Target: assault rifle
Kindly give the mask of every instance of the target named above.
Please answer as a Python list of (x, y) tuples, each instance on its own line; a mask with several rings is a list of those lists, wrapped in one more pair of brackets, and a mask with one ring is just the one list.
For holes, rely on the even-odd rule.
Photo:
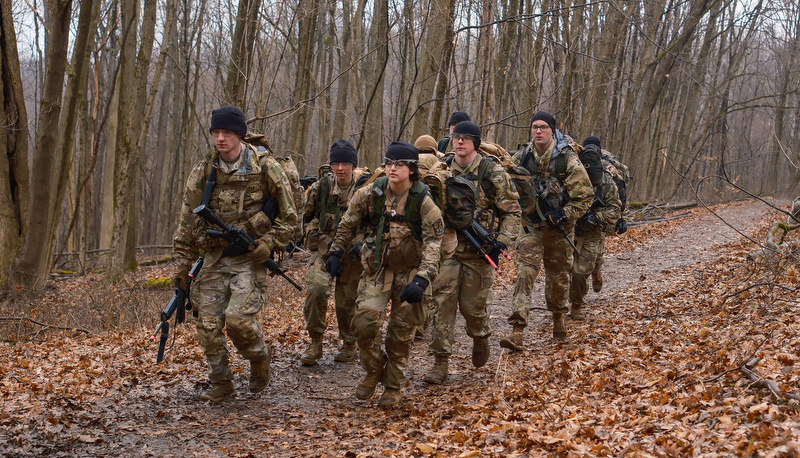
[[(173, 314), (175, 315), (175, 328), (179, 324), (185, 322), (185, 310), (191, 310), (191, 303), (186, 301), (188, 291), (183, 291), (180, 286), (176, 286), (174, 295), (165, 308), (160, 314), (160, 320), (159, 324), (149, 339), (154, 340), (156, 335), (161, 331), (160, 339), (157, 356), (157, 363), (163, 360), (165, 350), (170, 350), (174, 345), (176, 334), (173, 332), (173, 342), (168, 349), (166, 346), (169, 334), (169, 321)], [(190, 282), (198, 274), (204, 262), (204, 258), (200, 256), (189, 271)]]
[[(244, 231), (240, 228), (229, 226), (216, 215), (205, 205), (200, 205), (192, 211), (208, 222), (221, 228), (223, 230), (206, 230), (208, 236), (225, 239), (229, 244), (223, 251), (223, 256), (237, 256), (252, 251), (258, 243)], [(301, 291), (302, 287), (285, 274), (287, 269), (278, 265), (274, 260), (268, 259), (264, 264), (270, 272), (272, 274), (280, 275), (299, 291)]]
[[(531, 179), (534, 185), (533, 187), (537, 195), (537, 210), (542, 221), (546, 220), (541, 208), (540, 209), (539, 203), (544, 202), (548, 205), (547, 211), (549, 211), (553, 206), (547, 198), (548, 192), (544, 187), (544, 185), (535, 180)], [(577, 247), (561, 223), (554, 226), (565, 238), (576, 253), (580, 256), (586, 259)]]
[[(488, 230), (481, 226), (474, 218), (470, 227), (465, 230), (460, 231), (467, 239), (472, 244), (473, 244), (484, 257), (485, 260), (494, 268), (497, 273), (503, 273), (499, 267), (489, 255), (492, 250), (497, 247), (498, 241), (490, 234)], [(506, 252), (501, 250), (501, 254), (509, 260), (513, 260)]]

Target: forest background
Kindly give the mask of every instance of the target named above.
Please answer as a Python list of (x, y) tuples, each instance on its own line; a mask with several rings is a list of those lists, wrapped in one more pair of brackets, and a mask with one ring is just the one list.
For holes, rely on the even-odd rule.
[(302, 174), (315, 174), (333, 140), (343, 137), (356, 144), (362, 165), (375, 168), (391, 140), (412, 141), (422, 133), (442, 138), (450, 112), (464, 109), (482, 127), (484, 138), (512, 150), (528, 140), (530, 115), (541, 108), (555, 114), (560, 129), (577, 140), (595, 134), (632, 169), (631, 200), (656, 202), (726, 202), (746, 195), (792, 197), (798, 194), (800, 150), (800, 33), (800, 6), (797, 1), (660, 0), (571, 3), (554, 0), (300, 1), (224, 0), (2, 0), (0, 36), (0, 82), (4, 125), (0, 132), (0, 241), (0, 283), (4, 291), (41, 292), (52, 269), (65, 266), (83, 273), (102, 265), (112, 283), (136, 266), (137, 251), (168, 251), (188, 170), (212, 148), (207, 135), (210, 110), (224, 104), (243, 108), (253, 130), (265, 133), (275, 153), (292, 155)]

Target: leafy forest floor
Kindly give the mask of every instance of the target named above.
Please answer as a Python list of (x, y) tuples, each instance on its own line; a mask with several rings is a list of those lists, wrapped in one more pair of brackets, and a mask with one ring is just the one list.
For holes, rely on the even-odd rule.
[[(322, 361), (316, 366), (302, 366), (297, 358), (306, 346), (301, 295), (279, 278), (271, 279), (268, 303), (262, 315), (266, 339), (274, 351), (272, 381), (264, 393), (247, 394), (248, 363), (231, 351), (237, 395), (218, 405), (195, 398), (207, 381), (204, 359), (197, 345), (193, 322), (179, 326), (176, 345), (161, 364), (154, 363), (157, 343), (148, 338), (171, 291), (145, 288), (145, 280), (170, 274), (171, 265), (141, 268), (119, 286), (104, 285), (101, 274), (55, 278), (41, 299), (0, 304), (0, 454), (7, 456), (411, 456), (473, 457), (478, 456), (800, 456), (800, 319), (798, 315), (798, 251), (749, 257), (760, 249), (772, 221), (785, 221), (786, 216), (755, 200), (713, 207), (693, 209), (688, 217), (633, 227), (624, 236), (608, 238), (604, 291), (590, 294), (587, 322), (568, 322), (570, 339), (560, 344), (551, 338), (551, 315), (544, 310), (542, 274), (534, 297), (524, 353), (507, 354), (497, 343), (511, 328), (506, 322), (516, 273), (513, 264), (505, 261), (494, 285), (492, 354), (488, 364), (477, 370), (470, 365), (471, 344), (459, 318), (449, 381), (443, 386), (427, 385), (421, 379), (434, 360), (426, 352), (427, 341), (415, 341), (402, 405), (393, 410), (380, 410), (375, 399), (360, 402), (352, 394), (363, 372), (357, 363), (334, 363), (332, 356), (339, 344), (331, 305)], [(292, 278), (303, 283), (303, 256), (288, 258)], [(799, 239), (791, 232), (786, 241)]]

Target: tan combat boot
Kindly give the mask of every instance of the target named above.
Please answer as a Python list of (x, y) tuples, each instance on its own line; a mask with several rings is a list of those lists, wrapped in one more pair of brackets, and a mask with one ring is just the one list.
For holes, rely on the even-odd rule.
[(601, 270), (598, 269), (592, 272), (592, 283), (593, 291), (597, 293), (601, 292), (603, 285), (603, 279)]
[(270, 348), (266, 347), (266, 358), (256, 362), (251, 361), (251, 368), (249, 386), (249, 391), (252, 393), (258, 393), (264, 390), (269, 383), (271, 376), (271, 357), (272, 353)]
[(575, 321), (585, 321), (586, 319), (584, 312), (582, 310), (582, 305), (580, 304), (572, 304), (570, 315), (570, 318)]
[(563, 341), (567, 340), (567, 332), (564, 320), (564, 314), (560, 313), (553, 312), (553, 337), (559, 341)]
[(377, 371), (375, 372), (368, 372), (364, 378), (359, 383), (356, 388), (355, 396), (359, 399), (364, 400), (370, 399), (374, 393), (377, 385), (381, 380), (383, 371)]
[(489, 358), (490, 354), (489, 341), (488, 337), (484, 337), (480, 338), (473, 338), (472, 358), (472, 362), (475, 368), (479, 368), (484, 366), (487, 362)]
[(512, 352), (524, 350), (524, 341), (523, 336), (524, 330), (524, 326), (518, 325), (513, 325), (513, 331), (510, 337), (502, 338), (500, 341), (500, 346), (504, 348), (508, 349)]
[(423, 380), (424, 382), (434, 384), (442, 384), (446, 381), (448, 377), (449, 355), (436, 354), (435, 357), (435, 362), (431, 370), (424, 375)]
[(209, 390), (203, 392), (198, 396), (200, 400), (208, 401), (219, 402), (231, 395), (235, 392), (233, 382), (229, 381), (217, 384), (213, 384)]
[(357, 347), (356, 342), (344, 342), (341, 348), (337, 352), (334, 356), (334, 361), (339, 362), (351, 362), (355, 360), (358, 351)]
[(310, 334), (311, 342), (305, 351), (300, 358), (301, 363), (305, 365), (312, 365), (316, 364), (317, 360), (321, 359), (322, 355), (322, 334)]
[(378, 402), (379, 407), (388, 408), (395, 406), (399, 404), (403, 397), (401, 391), (398, 389), (389, 388), (385, 388)]

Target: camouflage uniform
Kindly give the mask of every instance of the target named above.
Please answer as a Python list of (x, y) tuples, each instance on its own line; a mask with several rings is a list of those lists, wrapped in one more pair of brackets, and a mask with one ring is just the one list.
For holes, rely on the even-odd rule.
[[(603, 165), (608, 173), (616, 179), (620, 180), (626, 185), (630, 180), (630, 172), (628, 167), (620, 161), (617, 157), (607, 150), (601, 149)], [(602, 286), (602, 280), (597, 281), (597, 277), (601, 278), (602, 265), (604, 264), (604, 249), (597, 257), (592, 275), (594, 280), (595, 289), (598, 293)], [(623, 194), (618, 187), (618, 197), (621, 201), (620, 212), (621, 219), (628, 207), (628, 201), (627, 197), (623, 199)], [(612, 226), (611, 230), (612, 236), (615, 230)]]
[[(306, 273), (306, 297), (304, 303), (305, 328), (311, 334), (323, 334), (327, 327), (326, 319), (328, 299), (331, 293), (331, 276), (325, 269), (325, 262), (342, 215), (346, 211), (348, 203), (354, 194), (355, 175), (347, 187), (339, 186), (334, 174), (327, 174), (310, 186), (306, 193), (306, 205), (304, 217), (306, 235), (304, 245), (313, 252)], [(359, 282), (363, 268), (359, 259), (348, 253), (342, 261), (343, 272), (335, 279), (335, 308), (340, 339), (348, 343), (356, 342), (350, 326), (354, 314)], [(320, 195), (323, 180), (327, 180), (327, 192), (326, 205), (329, 209), (317, 208), (321, 203)], [(349, 253), (349, 244), (344, 251)]]
[[(454, 255), (443, 262), (434, 286), (433, 293), (435, 303), (434, 312), (434, 323), (432, 341), (428, 348), (430, 354), (451, 356), (457, 307), (465, 319), (467, 335), (475, 339), (486, 339), (493, 333), (489, 324), (489, 308), (492, 302), (492, 286), (494, 278), (494, 270), (477, 250), (463, 235), (459, 233), (457, 246)], [(479, 191), (477, 209), (481, 225), (491, 231), (491, 208), (496, 206), (499, 225), (499, 233), (497, 239), (509, 246), (519, 233), (520, 225), (520, 207), (518, 201), (518, 194), (512, 188), (508, 175), (499, 163), (493, 162), (481, 184), (478, 182), (481, 165), (484, 161), (492, 160), (478, 154), (472, 162), (465, 167), (460, 166), (454, 159), (449, 166), (454, 176), (464, 176), (471, 180)]]
[(600, 224), (590, 227), (583, 227), (579, 222), (576, 230), (575, 243), (583, 256), (576, 256), (572, 269), (569, 293), (569, 297), (573, 313), (583, 305), (588, 290), (587, 281), (595, 266), (596, 262), (601, 259), (604, 252), (605, 233), (614, 230), (614, 225), (620, 217), (620, 209), (621, 205), (616, 186), (608, 173), (603, 173), (602, 183), (595, 188), (595, 198), (589, 210), (597, 215)]
[[(200, 345), (207, 359), (209, 379), (214, 385), (232, 381), (224, 329), (243, 357), (255, 363), (268, 357), (268, 350), (264, 342), (262, 326), (255, 318), (265, 302), (266, 268), (262, 265), (257, 265), (246, 256), (222, 257), (222, 251), (227, 242), (206, 235), (206, 229), (217, 229), (192, 212), (201, 202), (209, 172), (213, 166), (217, 171), (216, 182), (208, 205), (226, 224), (244, 229), (254, 239), (265, 242), (270, 249), (283, 249), (289, 241), (292, 226), (297, 224), (297, 216), (289, 182), (280, 165), (266, 154), (260, 154), (250, 145), (242, 143), (239, 159), (231, 166), (221, 160), (217, 151), (213, 151), (191, 171), (185, 189), (179, 222), (173, 241), (174, 251), (180, 255), (182, 264), (188, 268), (201, 253), (205, 253), (205, 264), (192, 285), (190, 295), (193, 306), (198, 313), (196, 326)], [(267, 198), (276, 198), (281, 212), (273, 223), (261, 210), (262, 204)]]
[[(356, 192), (337, 229), (331, 251), (342, 250), (349, 246), (362, 222), (372, 223), (362, 251), (362, 263), (365, 269), (359, 284), (356, 313), (352, 323), (355, 336), (358, 342), (361, 365), (370, 374), (382, 372), (381, 383), (388, 389), (401, 390), (405, 384), (405, 375), (415, 327), (419, 326), (424, 320), (423, 304), (403, 302), (399, 299), (401, 290), (417, 275), (430, 282), (434, 279), (440, 263), (440, 246), (444, 228), (441, 212), (428, 193), (420, 200), (421, 241), (414, 238), (412, 225), (396, 218), (405, 215), (410, 192), (395, 196), (388, 185), (383, 192), (386, 196), (382, 215), (386, 215), (387, 232), (383, 233), (377, 267), (375, 261), (375, 241), (378, 237), (374, 209), (377, 198), (376, 183), (370, 183)], [(391, 302), (391, 308), (385, 344), (385, 354), (381, 349), (382, 338), (381, 329), (385, 316), (386, 305)], [(396, 215), (391, 222), (388, 215)]]
[[(573, 250), (566, 238), (557, 228), (552, 227), (540, 218), (536, 212), (523, 218), (524, 232), (517, 240), (515, 261), (518, 271), (512, 302), (512, 313), (508, 319), (509, 325), (525, 327), (532, 297), (534, 283), (544, 260), (546, 306), (552, 313), (565, 313), (569, 311), (566, 304), (569, 285), (569, 275), (573, 261)], [(563, 208), (568, 221), (562, 225), (566, 232), (570, 234), (577, 219), (585, 213), (592, 201), (592, 187), (588, 176), (576, 153), (566, 141), (566, 137), (557, 132), (550, 147), (541, 156), (532, 143), (514, 154), (512, 159), (515, 165), (524, 167), (530, 171), (532, 176), (539, 176), (543, 179), (550, 177), (549, 165), (555, 148), (567, 154), (566, 173), (563, 182), (556, 180), (549, 181), (547, 186), (551, 194), (567, 193), (567, 200)], [(524, 161), (527, 151), (533, 156)]]

